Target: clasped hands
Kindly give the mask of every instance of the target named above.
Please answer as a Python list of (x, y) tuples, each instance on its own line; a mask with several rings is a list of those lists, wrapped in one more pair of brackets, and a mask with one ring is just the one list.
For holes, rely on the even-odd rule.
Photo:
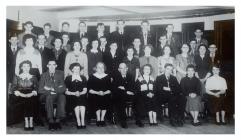
[(147, 95), (147, 97), (151, 98), (155, 95), (153, 93), (149, 92)]
[[(130, 91), (125, 92), (129, 95), (134, 95), (134, 93)], [(125, 90), (125, 88), (126, 87), (122, 86), (117, 87), (122, 90)]]
[(15, 91), (14, 94), (15, 96), (19, 96), (25, 98), (29, 98), (33, 96), (37, 96), (37, 92), (35, 91), (30, 92), (32, 93), (24, 94), (19, 91)]
[(153, 84), (147, 84), (149, 85), (145, 84), (142, 84), (141, 87), (141, 91), (143, 91), (148, 90), (148, 86), (149, 88), (149, 90), (154, 90), (153, 89)]
[(52, 95), (56, 94), (55, 89), (52, 87), (44, 86), (44, 89), (50, 91), (50, 95), (51, 93)]
[(189, 97), (194, 98), (198, 95), (195, 93), (189, 93)]

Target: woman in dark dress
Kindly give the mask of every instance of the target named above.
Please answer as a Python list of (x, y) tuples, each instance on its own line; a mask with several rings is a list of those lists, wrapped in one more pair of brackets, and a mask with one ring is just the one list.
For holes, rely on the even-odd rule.
[(82, 75), (80, 74), (83, 69), (83, 67), (78, 63), (74, 63), (70, 65), (70, 70), (72, 71), (72, 75), (66, 77), (65, 82), (66, 86), (66, 90), (67, 89), (65, 93), (66, 93), (67, 103), (67, 107), (71, 107), (69, 108), (74, 109), (75, 115), (77, 122), (77, 129), (84, 128), (86, 128), (85, 121), (85, 114), (87, 98), (86, 96), (87, 90), (87, 82), (86, 78)]
[(208, 77), (212, 76), (211, 75), (210, 71), (211, 67), (211, 59), (208, 54), (207, 51), (207, 47), (205, 45), (201, 44), (198, 48), (199, 54), (195, 56), (194, 55), (194, 59), (196, 66), (196, 71), (195, 76), (200, 79), (201, 83), (201, 87), (202, 87), (201, 91), (201, 95), (203, 95), (205, 92), (205, 87), (204, 85)]
[(201, 90), (201, 87), (200, 80), (194, 76), (195, 73), (195, 69), (194, 65), (190, 64), (189, 64), (186, 69), (187, 76), (182, 78), (180, 83), (182, 91), (182, 92), (186, 97), (187, 100), (186, 105), (186, 111), (192, 115), (193, 119), (192, 125), (197, 126), (201, 124), (199, 120), (198, 119), (199, 112), (203, 111), (202, 110), (202, 106), (200, 94)]
[(111, 102), (111, 80), (110, 76), (105, 73), (105, 67), (104, 63), (100, 62), (99, 61), (96, 65), (96, 72), (89, 77), (88, 85), (89, 93), (89, 105), (93, 107), (96, 114), (96, 125), (99, 126), (105, 126), (105, 115), (107, 111), (108, 110)]
[(123, 60), (123, 62), (127, 65), (128, 69), (128, 74), (130, 74), (134, 79), (135, 77), (135, 82), (137, 79), (139, 74), (140, 64), (139, 59), (135, 57), (134, 56), (134, 48), (132, 47), (127, 48), (127, 52), (126, 50), (127, 55)]
[(144, 102), (145, 110), (146, 111), (148, 112), (149, 120), (150, 125), (157, 125), (156, 114), (157, 110), (156, 97), (154, 90), (154, 83), (155, 81), (153, 77), (151, 76), (152, 68), (150, 64), (147, 64), (142, 67), (142, 75), (138, 78), (137, 82), (139, 94)]
[(32, 63), (28, 60), (26, 60), (19, 64), (20, 73), (19, 75), (14, 77), (12, 88), (12, 90), (15, 96), (16, 96), (16, 100), (18, 100), (23, 103), (24, 115), (25, 123), (24, 130), (32, 130), (34, 129), (33, 124), (33, 117), (35, 108), (34, 104), (34, 96), (37, 96), (37, 92), (38, 82), (36, 76), (32, 75), (29, 73), (32, 66)]
[(94, 72), (94, 67), (95, 67), (97, 63), (102, 61), (102, 55), (100, 51), (98, 50), (99, 44), (98, 40), (93, 40), (92, 43), (92, 48), (87, 52), (88, 64), (88, 74), (90, 75), (94, 73), (95, 71)]

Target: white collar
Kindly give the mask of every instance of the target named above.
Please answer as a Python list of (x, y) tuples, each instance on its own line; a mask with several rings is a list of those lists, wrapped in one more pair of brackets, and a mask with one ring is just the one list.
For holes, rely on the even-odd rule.
[(28, 81), (31, 77), (32, 79), (32, 74), (31, 76), (28, 72), (27, 74), (21, 73), (19, 76), (20, 78), (24, 80), (24, 79), (28, 79)]
[(74, 75), (73, 73), (72, 77), (72, 81), (76, 80), (81, 81), (83, 80), (81, 78), (80, 75)]
[(100, 79), (104, 78), (104, 77), (108, 75), (104, 73), (102, 74), (100, 74), (96, 72), (96, 73), (93, 74), (94, 76)]
[(16, 52), (17, 49), (17, 46), (12, 46), (11, 44), (11, 49), (13, 50), (14, 48)]
[(90, 52), (94, 53), (98, 53), (98, 50), (91, 49)]
[(41, 49), (41, 48), (44, 49), (44, 45), (38, 45), (38, 48)]

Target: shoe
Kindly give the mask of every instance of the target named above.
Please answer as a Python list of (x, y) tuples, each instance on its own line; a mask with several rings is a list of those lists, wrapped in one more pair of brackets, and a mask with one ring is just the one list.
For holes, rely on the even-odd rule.
[(144, 124), (140, 121), (136, 121), (136, 125), (139, 127), (144, 127)]
[(221, 122), (221, 125), (227, 125), (227, 123), (225, 122)]
[(100, 121), (96, 121), (96, 125), (99, 127), (101, 123)]
[(32, 131), (34, 130), (34, 127), (29, 127), (29, 130)]
[(178, 122), (177, 120), (177, 125), (178, 127), (182, 127), (183, 125), (183, 123), (180, 119)]
[(121, 122), (121, 127), (126, 129), (127, 127), (128, 129), (127, 123), (125, 122)]
[(54, 125), (54, 123), (49, 123), (49, 129), (50, 131), (54, 131), (55, 130)]
[(59, 130), (57, 129), (61, 130), (62, 128), (61, 124), (58, 122), (59, 123), (55, 123), (55, 130)]
[(196, 124), (198, 125), (196, 126), (200, 126), (202, 123), (198, 121)]
[(31, 129), (28, 127), (24, 127), (25, 132), (26, 131), (29, 131)]
[(153, 123), (149, 123), (150, 127), (151, 126), (155, 125)]
[(106, 122), (104, 121), (100, 121), (100, 125), (103, 127), (107, 126), (106, 125)]
[(221, 125), (221, 123), (216, 121), (215, 124), (217, 125)]
[(154, 126), (158, 126), (158, 123), (153, 123)]
[(78, 129), (81, 129), (82, 126), (76, 125), (77, 130)]
[(81, 129), (86, 129), (86, 125), (82, 125), (84, 126), (81, 126)]
[(177, 125), (172, 119), (170, 122), (171, 126), (176, 127)]

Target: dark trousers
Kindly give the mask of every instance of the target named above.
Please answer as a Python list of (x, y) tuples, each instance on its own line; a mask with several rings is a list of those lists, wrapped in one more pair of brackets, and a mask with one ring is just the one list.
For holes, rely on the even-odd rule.
[(125, 91), (118, 91), (120, 92), (116, 92), (113, 99), (114, 105), (114, 109), (117, 114), (117, 116), (120, 122), (125, 122), (127, 118), (125, 110), (127, 106), (127, 101), (130, 102), (132, 102), (133, 106), (133, 109), (136, 121), (141, 121), (141, 120), (143, 117), (142, 113), (143, 111), (143, 106), (140, 105), (143, 105), (141, 98), (137, 98), (139, 97), (136, 95), (131, 96), (126, 94)]
[(171, 121), (178, 120), (184, 120), (184, 114), (186, 102), (186, 100), (185, 96), (181, 95), (167, 94), (159, 94), (159, 100), (158, 98), (160, 104), (159, 105), (161, 109), (162, 104), (164, 104), (168, 103), (168, 107), (169, 117)]
[(60, 94), (58, 93), (53, 95), (49, 94), (45, 94), (41, 95), (40, 100), (42, 101), (40, 102), (45, 102), (45, 106), (47, 114), (47, 118), (49, 122), (53, 122), (54, 114), (54, 104), (58, 105), (57, 106), (56, 111), (56, 120), (60, 120), (64, 118), (65, 118), (65, 112), (66, 98), (64, 94)]
[(121, 92), (117, 93), (116, 92), (115, 101), (114, 99), (114, 104), (117, 115), (118, 118), (120, 122), (125, 122), (127, 118), (125, 111), (126, 105), (126, 96), (125, 94), (127, 93)]

